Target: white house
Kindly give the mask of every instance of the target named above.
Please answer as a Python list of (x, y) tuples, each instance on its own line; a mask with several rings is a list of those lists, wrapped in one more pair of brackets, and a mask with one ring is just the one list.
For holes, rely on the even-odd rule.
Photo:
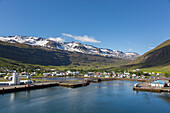
[(157, 76), (164, 75), (161, 73), (157, 73)]
[(105, 75), (105, 78), (109, 78), (109, 75)]
[(130, 75), (130, 73), (125, 71), (124, 72), (125, 75)]
[(72, 71), (68, 70), (66, 73), (66, 75), (72, 75), (74, 73)]
[(133, 76), (135, 79), (136, 75), (137, 74), (132, 74), (132, 78)]
[(18, 73), (13, 73), (12, 76), (12, 81), (0, 82), (0, 86), (1, 84), (4, 85), (18, 85), (22, 83), (25, 83), (23, 84), (27, 83), (31, 83), (31, 81), (29, 80), (21, 80), (20, 82), (20, 78), (23, 77), (21, 78), (25, 77), (29, 79), (30, 79), (30, 76), (21, 76), (20, 77)]
[(0, 73), (0, 76), (6, 75), (6, 73)]
[(164, 87), (166, 83), (167, 82), (163, 81), (157, 80), (159, 81), (155, 81), (150, 84), (152, 87)]
[(84, 77), (88, 77), (90, 75), (86, 74), (85, 73)]

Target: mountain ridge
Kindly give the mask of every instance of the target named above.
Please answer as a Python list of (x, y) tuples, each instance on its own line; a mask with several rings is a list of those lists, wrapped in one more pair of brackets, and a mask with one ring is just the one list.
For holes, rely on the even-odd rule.
[(113, 50), (105, 48), (98, 48), (92, 45), (82, 44), (78, 42), (73, 41), (71, 42), (57, 42), (53, 40), (47, 39), (40, 37), (33, 37), (17, 35), (15, 36), (6, 36), (0, 37), (0, 40), (5, 42), (14, 43), (22, 43), (30, 45), (44, 47), (44, 48), (57, 49), (65, 50), (75, 52), (73, 51), (78, 52), (86, 54), (92, 54), (96, 55), (112, 57), (125, 59), (132, 60), (137, 59), (135, 58), (139, 57), (139, 54), (134, 52), (124, 52), (116, 50)]
[(0, 67), (7, 67), (11, 66), (13, 67), (15, 65), (17, 67), (21, 65), (27, 65), (36, 66), (36, 65), (40, 66), (44, 66), (48, 68), (49, 66), (53, 66), (54, 68), (58, 68), (55, 66), (60, 66), (60, 68), (76, 68), (83, 69), (90, 68), (94, 69), (104, 68), (112, 66), (121, 65), (126, 63), (130, 61), (128, 60), (124, 60), (119, 58), (107, 57), (102, 56), (98, 55), (90, 54), (86, 54), (77, 52), (73, 52), (65, 50), (55, 49), (43, 48), (39, 46), (34, 46), (26, 44), (20, 43), (11, 43), (0, 41), (0, 52), (1, 50), (0, 59)]
[(133, 61), (128, 65), (124, 66), (127, 67), (135, 67), (133, 66), (141, 68), (147, 68), (161, 66), (167, 66), (169, 65), (170, 67), (170, 39), (167, 40), (160, 44), (158, 46), (151, 50), (145, 53)]

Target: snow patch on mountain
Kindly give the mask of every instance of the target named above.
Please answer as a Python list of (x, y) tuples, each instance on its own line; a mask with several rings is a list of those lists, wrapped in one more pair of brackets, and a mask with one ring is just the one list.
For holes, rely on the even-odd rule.
[(0, 38), (1, 41), (9, 42), (14, 43), (16, 42), (21, 43), (29, 44), (30, 45), (34, 45), (43, 46), (49, 42), (49, 41), (43, 38), (37, 37), (33, 37), (21, 36), (17, 35), (15, 36), (1, 37)]

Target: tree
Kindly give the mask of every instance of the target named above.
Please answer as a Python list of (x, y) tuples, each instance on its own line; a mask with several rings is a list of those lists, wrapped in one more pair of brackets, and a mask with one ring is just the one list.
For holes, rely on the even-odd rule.
[(168, 78), (170, 77), (170, 74), (169, 73), (165, 73), (164, 76)]

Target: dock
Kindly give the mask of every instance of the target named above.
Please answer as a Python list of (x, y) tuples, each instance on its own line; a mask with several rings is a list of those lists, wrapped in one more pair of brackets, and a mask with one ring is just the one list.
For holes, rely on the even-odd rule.
[(86, 86), (90, 84), (90, 81), (86, 81), (82, 82), (78, 83), (80, 82), (63, 82), (59, 83), (59, 86), (64, 86), (73, 88)]
[(56, 81), (58, 82), (43, 82), (30, 84), (24, 85), (18, 85), (4, 86), (0, 86), (0, 94), (15, 92), (20, 91), (31, 90), (44, 88), (56, 86), (60, 86), (69, 87), (73, 88), (86, 86), (90, 84), (90, 83), (89, 81), (75, 82), (62, 81), (60, 82)]
[(170, 87), (161, 87), (163, 88), (157, 87), (153, 87), (149, 86), (149, 83), (142, 83), (138, 85), (133, 87), (134, 90), (139, 91), (143, 91), (156, 92), (170, 92)]

